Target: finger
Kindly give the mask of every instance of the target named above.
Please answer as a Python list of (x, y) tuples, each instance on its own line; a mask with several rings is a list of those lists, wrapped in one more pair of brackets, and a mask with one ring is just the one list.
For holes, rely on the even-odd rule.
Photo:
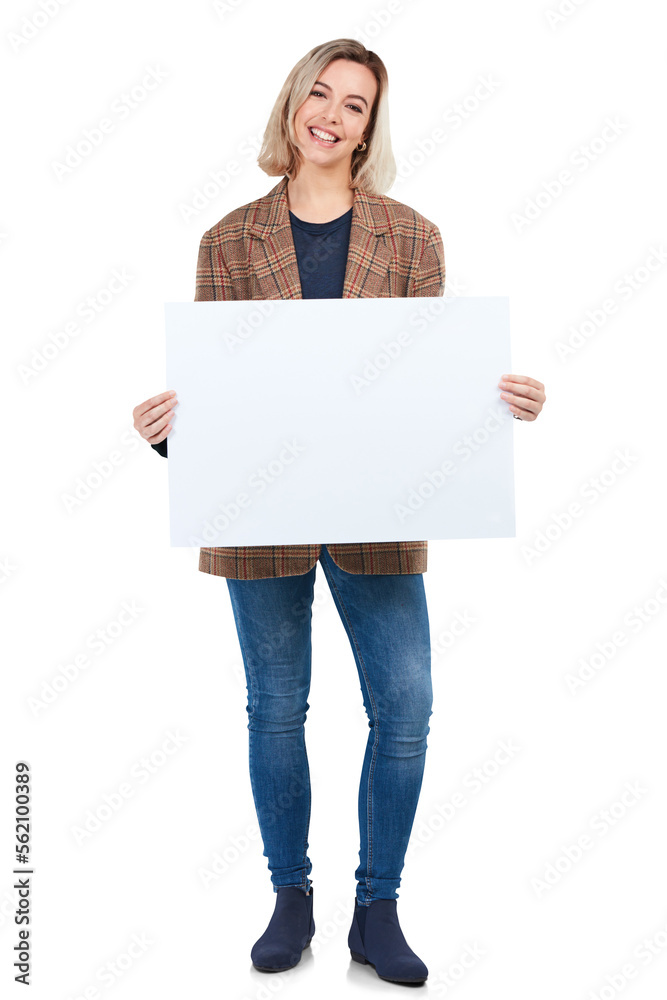
[(546, 398), (544, 391), (544, 386), (540, 383), (533, 379), (521, 381), (515, 376), (509, 376), (499, 381), (499, 386), (501, 390), (513, 392), (520, 397), (531, 398), (535, 399), (543, 403)]
[(146, 440), (161, 432), (170, 421), (172, 419), (174, 411), (170, 408), (157, 420), (152, 422), (149, 424), (145, 424), (141, 432)]
[(133, 409), (133, 415), (135, 419), (140, 417), (153, 407), (158, 405), (171, 397), (175, 397), (177, 393), (173, 390), (166, 390), (165, 392), (146, 400)]
[(146, 439), (149, 444), (157, 444), (164, 440), (172, 429), (172, 425), (168, 424), (162, 432), (151, 436)]
[[(544, 392), (523, 384), (511, 384), (508, 388), (501, 393), (501, 398), (506, 398), (508, 402), (513, 402), (519, 405), (529, 405), (529, 409), (535, 409), (539, 410), (544, 404), (546, 400), (546, 396)], [(503, 392), (507, 394), (505, 397)]]
[(165, 438), (173, 426), (171, 423), (172, 411), (170, 411), (156, 424), (151, 426), (145, 437), (150, 444), (157, 443)]
[(501, 381), (517, 383), (532, 387), (540, 391), (544, 391), (544, 384), (536, 380), (526, 376), (511, 374), (505, 374), (501, 376)]
[(511, 405), (510, 408), (514, 415), (524, 420), (529, 421), (536, 419), (537, 414), (528, 410), (519, 407), (515, 405)]
[(165, 402), (149, 410), (139, 422), (142, 424), (144, 428), (151, 428), (156, 421), (172, 410), (178, 401), (174, 399), (170, 399)]
[(513, 382), (510, 380), (503, 380), (501, 396), (505, 393), (510, 394), (514, 394), (520, 398), (531, 398), (539, 401), (543, 401), (543, 393), (538, 389), (524, 383)]
[[(510, 392), (508, 390), (501, 392), (501, 397), (505, 402), (519, 406), (525, 407), (531, 410), (537, 410), (541, 405), (540, 399), (531, 399), (521, 394)], [(527, 388), (525, 392), (529, 391)], [(537, 390), (531, 390), (535, 392)]]

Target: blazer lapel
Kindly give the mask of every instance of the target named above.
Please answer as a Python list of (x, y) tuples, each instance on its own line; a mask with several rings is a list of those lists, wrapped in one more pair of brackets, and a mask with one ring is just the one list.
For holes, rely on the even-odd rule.
[[(301, 299), (302, 295), (298, 266), (289, 217), (286, 189), (288, 179), (286, 175), (267, 195), (259, 199), (259, 205), (249, 229), (251, 237), (250, 262), (262, 299)], [(377, 294), (374, 290), (385, 284), (392, 257), (383, 237), (390, 227), (384, 212), (376, 217), (373, 211), (374, 205), (366, 193), (355, 188), (347, 261), (342, 298), (371, 297)]]

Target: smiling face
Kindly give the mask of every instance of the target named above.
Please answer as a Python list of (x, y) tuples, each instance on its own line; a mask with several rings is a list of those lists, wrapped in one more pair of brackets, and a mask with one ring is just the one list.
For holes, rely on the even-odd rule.
[(317, 165), (340, 165), (342, 161), (350, 161), (354, 148), (364, 140), (377, 90), (377, 82), (373, 73), (367, 67), (353, 61), (341, 58), (333, 61), (321, 72), (309, 95), (296, 113), (294, 121), (295, 140), (303, 158)]

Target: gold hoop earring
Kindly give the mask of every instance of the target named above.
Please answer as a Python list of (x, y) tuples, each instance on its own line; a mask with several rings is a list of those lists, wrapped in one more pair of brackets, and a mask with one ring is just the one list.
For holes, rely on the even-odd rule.
[(356, 148), (358, 151), (364, 151), (366, 148), (366, 143), (365, 140), (361, 146), (358, 145)]

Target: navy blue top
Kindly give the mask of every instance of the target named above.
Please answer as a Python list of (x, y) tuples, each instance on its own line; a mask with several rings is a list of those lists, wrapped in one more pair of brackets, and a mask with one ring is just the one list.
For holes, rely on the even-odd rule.
[(353, 209), (351, 207), (346, 213), (333, 220), (323, 223), (306, 222), (298, 218), (289, 210), (289, 215), (298, 265), (302, 294), (302, 298), (342, 298)]
[[(289, 214), (297, 260), (302, 293), (302, 298), (342, 298), (353, 209), (351, 208), (336, 219), (323, 223), (314, 223), (300, 220), (289, 210)], [(164, 457), (168, 457), (168, 437), (161, 442), (150, 446)]]

